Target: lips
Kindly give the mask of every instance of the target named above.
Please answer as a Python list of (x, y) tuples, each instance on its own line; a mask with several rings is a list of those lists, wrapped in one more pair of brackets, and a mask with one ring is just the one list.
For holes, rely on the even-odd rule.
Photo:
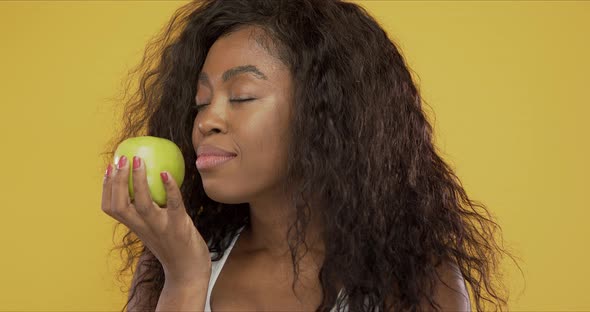
[(208, 144), (204, 144), (197, 147), (197, 156), (196, 165), (198, 170), (205, 170), (211, 168), (217, 167), (220, 165), (229, 161), (238, 155), (223, 148), (213, 145)]
[(202, 155), (196, 159), (196, 166), (198, 170), (202, 170), (216, 167), (222, 165), (222, 164), (227, 162), (236, 157), (237, 156), (218, 156), (206, 155)]
[(203, 144), (205, 145), (200, 145), (197, 150), (197, 158), (201, 157), (202, 156), (222, 156), (226, 157), (237, 156), (237, 154), (226, 150), (220, 147), (214, 146), (215, 145)]

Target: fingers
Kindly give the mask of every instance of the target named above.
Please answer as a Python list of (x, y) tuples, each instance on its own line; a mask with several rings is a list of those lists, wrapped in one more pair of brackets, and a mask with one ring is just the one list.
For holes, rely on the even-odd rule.
[(127, 208), (129, 201), (130, 201), (129, 196), (129, 162), (126, 156), (121, 156), (118, 161), (116, 165), (117, 169), (114, 174), (112, 184), (112, 190), (111, 205), (112, 209), (122, 209)]
[(167, 209), (171, 212), (184, 212), (185, 210), (183, 201), (181, 193), (177, 184), (175, 180), (169, 172), (164, 171), (160, 174), (166, 190), (166, 195), (167, 201), (166, 205)]
[(112, 192), (110, 180), (111, 181), (110, 177), (113, 167), (111, 164), (109, 164), (104, 175), (101, 202), (101, 207), (102, 211), (109, 215), (111, 215), (110, 211), (111, 195), (111, 190)]
[(139, 156), (135, 156), (133, 160), (133, 165), (132, 178), (133, 182), (134, 204), (137, 211), (140, 215), (147, 218), (156, 212), (156, 208), (154, 204), (149, 191), (149, 187), (147, 183), (146, 170), (144, 161)]
[(112, 178), (111, 205), (111, 211), (114, 217), (121, 222), (137, 233), (143, 231), (145, 224), (132, 204), (131, 205), (129, 194), (129, 175), (130, 166), (129, 161), (126, 156), (122, 156), (118, 161), (117, 166)]
[[(103, 181), (102, 203), (101, 205), (103, 212), (124, 224), (137, 233), (145, 226), (135, 211), (132, 207), (129, 207), (128, 184), (122, 184), (121, 181), (128, 181), (128, 174), (124, 176), (124, 168), (116, 170), (110, 163), (109, 165)], [(125, 196), (121, 199), (121, 192)]]
[[(138, 226), (142, 226), (137, 222), (138, 218), (132, 214), (137, 213), (129, 209), (128, 197), (122, 200), (126, 203), (122, 206), (114, 200), (120, 193), (117, 180), (122, 178), (121, 170), (114, 169), (113, 165), (109, 164), (103, 181), (102, 192), (102, 201), (101, 205), (102, 211), (116, 220), (136, 230)], [(128, 193), (128, 187), (126, 184), (123, 189), (124, 192)], [(119, 172), (118, 177), (117, 176), (117, 172)]]

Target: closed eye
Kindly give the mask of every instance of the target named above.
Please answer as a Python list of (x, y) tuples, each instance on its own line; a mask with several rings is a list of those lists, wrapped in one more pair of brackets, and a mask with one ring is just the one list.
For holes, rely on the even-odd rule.
[(245, 102), (250, 101), (255, 99), (253, 98), (245, 98), (243, 99), (230, 99), (230, 102)]
[[(254, 98), (246, 98), (244, 99), (230, 99), (230, 102), (246, 102), (251, 101), (256, 99)], [(209, 105), (209, 103), (206, 103), (197, 105), (196, 106), (197, 111), (198, 111), (203, 107), (207, 105)]]

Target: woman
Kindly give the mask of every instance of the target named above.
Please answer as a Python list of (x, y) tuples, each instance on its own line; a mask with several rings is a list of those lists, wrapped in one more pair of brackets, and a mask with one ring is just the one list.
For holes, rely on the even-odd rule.
[[(120, 247), (128, 255), (121, 274), (138, 261), (129, 293), (128, 310), (285, 311), (372, 311), (504, 309), (507, 298), (493, 277), (503, 251), (495, 241), (496, 224), (484, 206), (469, 199), (453, 171), (438, 154), (433, 142), (432, 128), (422, 109), (421, 98), (402, 56), (376, 21), (361, 6), (336, 0), (208, 0), (189, 3), (178, 10), (159, 40), (154, 41), (136, 72), (142, 75), (136, 95), (127, 100), (123, 132), (111, 143), (109, 159), (118, 143), (131, 136), (149, 135), (167, 138), (179, 145), (186, 161), (186, 178), (180, 187), (164, 173), (169, 200), (163, 209), (154, 204), (148, 195), (142, 159), (120, 161), (114, 171), (109, 164), (103, 188), (102, 210), (129, 228)], [(126, 183), (132, 169), (136, 199), (130, 203)]]

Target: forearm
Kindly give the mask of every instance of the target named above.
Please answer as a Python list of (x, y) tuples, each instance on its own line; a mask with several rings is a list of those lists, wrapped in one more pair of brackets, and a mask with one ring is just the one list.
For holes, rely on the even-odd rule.
[(156, 311), (158, 312), (181, 311), (204, 311), (208, 285), (208, 279), (207, 281), (192, 283), (190, 285), (174, 283), (165, 283), (157, 304)]

